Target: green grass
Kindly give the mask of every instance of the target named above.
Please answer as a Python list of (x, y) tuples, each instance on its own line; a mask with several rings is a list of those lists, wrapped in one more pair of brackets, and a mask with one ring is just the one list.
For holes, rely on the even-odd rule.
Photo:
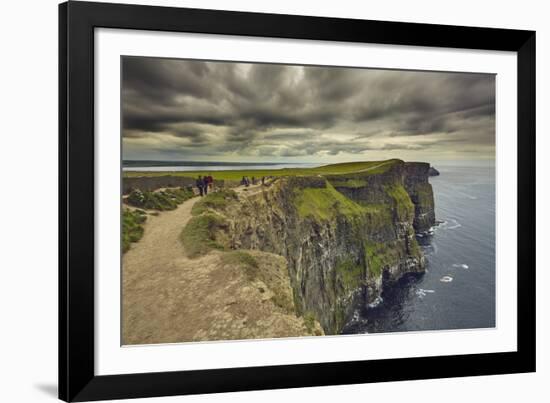
[(419, 183), (414, 187), (414, 191), (416, 194), (418, 199), (418, 203), (422, 205), (429, 206), (433, 205), (433, 191), (431, 185), (428, 183)]
[(309, 333), (313, 333), (315, 329), (315, 326), (316, 318), (313, 312), (309, 311), (305, 313), (303, 317), (304, 323)]
[(222, 250), (225, 247), (217, 241), (215, 235), (218, 230), (226, 225), (225, 220), (217, 214), (205, 213), (191, 218), (181, 232), (180, 238), (186, 250), (187, 257), (194, 258), (203, 255), (214, 249)]
[(297, 190), (296, 193), (295, 203), (298, 213), (302, 217), (310, 216), (320, 220), (326, 220), (331, 218), (338, 214), (343, 214), (347, 216), (354, 216), (363, 214), (365, 212), (364, 208), (339, 192), (327, 181), (325, 188), (308, 188)]
[(341, 178), (341, 179), (337, 176), (335, 177), (330, 177), (328, 178), (333, 186), (335, 187), (358, 188), (364, 187), (367, 185), (367, 181), (361, 179), (347, 178)]
[(191, 189), (179, 188), (177, 189), (168, 189), (156, 192), (149, 191), (133, 190), (126, 199), (126, 203), (135, 207), (151, 210), (160, 210), (158, 211), (174, 210), (178, 205), (195, 196)]
[(238, 199), (237, 193), (229, 189), (225, 189), (217, 192), (210, 193), (206, 196), (200, 199), (193, 207), (191, 213), (194, 215), (198, 215), (204, 213), (210, 209), (217, 210), (225, 210), (225, 209), (231, 201)]
[(367, 264), (367, 269), (369, 278), (377, 278), (381, 276), (384, 269), (385, 269), (396, 263), (400, 257), (396, 247), (390, 243), (382, 243), (367, 241), (365, 244), (365, 257)]
[(126, 209), (123, 211), (122, 230), (122, 249), (123, 253), (127, 252), (130, 248), (131, 243), (139, 241), (143, 235), (144, 230), (142, 225), (146, 220), (146, 213), (141, 210), (135, 210), (133, 211)]
[(388, 195), (394, 200), (394, 206), (400, 220), (411, 220), (414, 216), (414, 205), (411, 200), (408, 194), (402, 185), (395, 184), (391, 185), (385, 186), (385, 190)]
[(380, 203), (359, 203), (365, 213), (366, 221), (368, 225), (374, 232), (387, 229), (389, 227), (393, 227), (393, 223), (392, 206), (388, 204)]
[(358, 264), (348, 257), (338, 263), (335, 268), (335, 272), (340, 279), (342, 284), (346, 290), (353, 290), (358, 288), (362, 284), (364, 270), (362, 266)]
[(244, 176), (252, 177), (253, 176), (259, 179), (263, 176), (300, 176), (323, 175), (336, 175), (351, 174), (364, 171), (364, 174), (377, 174), (385, 172), (390, 168), (401, 161), (396, 159), (382, 161), (374, 161), (352, 162), (326, 165), (314, 168), (285, 168), (281, 169), (247, 170), (207, 171), (150, 171), (146, 172), (128, 171), (123, 172), (125, 177), (154, 176), (160, 176), (167, 175), (189, 177), (195, 178), (199, 175), (212, 175), (215, 179), (222, 180), (235, 180), (239, 181)]
[(422, 253), (419, 245), (416, 239), (414, 237), (409, 244), (409, 251), (408, 251), (411, 256), (418, 257), (422, 256)]
[(255, 257), (248, 253), (243, 251), (238, 250), (225, 253), (222, 256), (222, 263), (225, 264), (238, 266), (243, 269), (248, 281), (254, 281), (258, 278), (259, 274), (259, 265)]

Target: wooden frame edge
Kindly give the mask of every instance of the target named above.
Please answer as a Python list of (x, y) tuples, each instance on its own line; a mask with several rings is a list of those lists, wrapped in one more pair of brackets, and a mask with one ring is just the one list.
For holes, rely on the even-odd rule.
[[(268, 389), (436, 378), (528, 372), (535, 371), (535, 121), (535, 32), (526, 31), (297, 16), (98, 3), (69, 2), (59, 6), (59, 398), (66, 401), (79, 401)], [(407, 358), (397, 359), (403, 368), (422, 365), (423, 372), (388, 374), (397, 360), (360, 361), (226, 369), (98, 376), (94, 372), (94, 233), (94, 207), (93, 58), (93, 32), (95, 27), (179, 31), (191, 32), (364, 42), (392, 44), (455, 47), (518, 51), (518, 236), (518, 276), (518, 352), (436, 357)], [(223, 21), (213, 29), (204, 22), (213, 18)], [(466, 34), (449, 43), (448, 38), (460, 30)], [(245, 22), (246, 28), (234, 27), (236, 19)], [(444, 368), (438, 367), (442, 361), (454, 364)], [(283, 29), (276, 23), (282, 19), (287, 21)], [(365, 370), (376, 372), (365, 380)], [(72, 179), (70, 172), (78, 173), (79, 180)], [(345, 372), (347, 379), (334, 376)], [(403, 36), (403, 29), (408, 29), (408, 36)]]

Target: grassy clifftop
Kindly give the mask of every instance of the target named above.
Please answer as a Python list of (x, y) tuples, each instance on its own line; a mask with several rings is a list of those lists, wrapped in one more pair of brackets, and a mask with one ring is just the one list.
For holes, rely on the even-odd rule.
[(193, 177), (212, 174), (216, 179), (223, 180), (239, 180), (244, 176), (260, 178), (263, 176), (273, 176), (277, 177), (286, 176), (303, 176), (326, 175), (342, 175), (358, 173), (371, 174), (379, 174), (385, 172), (393, 166), (403, 161), (396, 159), (391, 159), (384, 161), (367, 161), (333, 164), (312, 168), (290, 168), (276, 169), (254, 170), (237, 170), (215, 171), (165, 171), (161, 172), (145, 171), (128, 171), (124, 172), (124, 177), (148, 177), (168, 175), (186, 177)]

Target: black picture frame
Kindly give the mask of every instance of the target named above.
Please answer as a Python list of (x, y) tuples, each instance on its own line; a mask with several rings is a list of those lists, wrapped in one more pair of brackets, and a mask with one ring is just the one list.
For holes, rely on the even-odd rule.
[[(535, 372), (535, 32), (515, 30), (283, 15), (69, 1), (59, 6), (59, 398), (66, 401), (82, 401), (330, 385), (527, 372)], [(99, 27), (129, 29), (350, 42), (509, 51), (517, 52), (518, 178), (517, 343), (517, 352), (290, 365), (97, 376), (94, 370), (94, 29)]]

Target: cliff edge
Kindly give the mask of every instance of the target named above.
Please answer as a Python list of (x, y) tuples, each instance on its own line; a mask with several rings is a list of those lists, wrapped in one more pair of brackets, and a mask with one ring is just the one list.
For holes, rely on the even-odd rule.
[[(426, 163), (389, 160), (362, 170), (340, 174), (324, 174), (273, 178), (269, 185), (224, 196), (214, 194), (202, 200), (200, 214), (213, 214), (222, 225), (213, 225), (210, 238), (215, 241), (217, 249), (232, 250), (257, 250), (281, 256), (286, 260), (296, 313), (300, 316), (313, 316), (321, 325), (325, 334), (338, 334), (349, 320), (357, 303), (361, 301), (368, 304), (375, 303), (381, 295), (384, 286), (391, 285), (406, 273), (425, 271), (425, 258), (416, 240), (415, 233), (426, 231), (435, 223), (433, 190), (428, 181), (430, 165)], [(222, 202), (209, 204), (208, 198), (217, 198)]]

